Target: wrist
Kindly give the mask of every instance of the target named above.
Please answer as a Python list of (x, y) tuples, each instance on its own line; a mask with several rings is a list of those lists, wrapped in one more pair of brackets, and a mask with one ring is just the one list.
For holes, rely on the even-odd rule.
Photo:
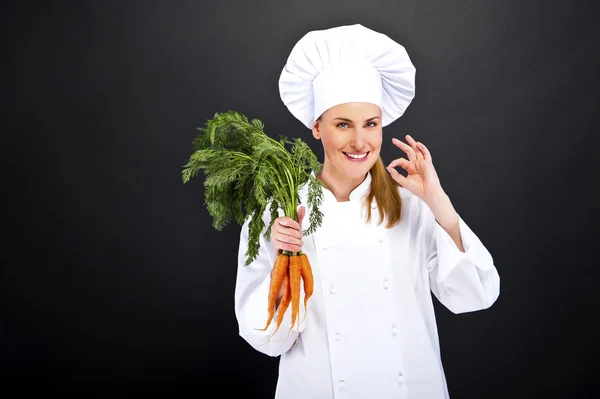
[(448, 195), (441, 189), (434, 192), (427, 196), (424, 201), (429, 207), (430, 209), (434, 210), (434, 209), (446, 206), (450, 200)]

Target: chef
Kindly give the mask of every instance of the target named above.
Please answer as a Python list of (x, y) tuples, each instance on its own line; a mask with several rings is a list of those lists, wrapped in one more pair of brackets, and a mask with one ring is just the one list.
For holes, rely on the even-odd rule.
[[(490, 253), (454, 208), (439, 182), (428, 147), (406, 134), (406, 142), (385, 134), (382, 129), (404, 114), (415, 94), (415, 69), (404, 47), (385, 35), (357, 24), (313, 31), (305, 34), (294, 46), (280, 75), (279, 86), (281, 99), (291, 114), (311, 130), (313, 138), (322, 142), (324, 153), (323, 166), (316, 177), (323, 183), (322, 224), (313, 234), (302, 236), (302, 221), (310, 217), (311, 208), (303, 205), (298, 210), (298, 222), (280, 215), (271, 228), (271, 240), (266, 242), (261, 234), (259, 255), (250, 265), (244, 266), (249, 231), (247, 222), (241, 228), (235, 296), (235, 309), (240, 336), (259, 352), (280, 359), (275, 399), (328, 399), (332, 398), (423, 399), (450, 398), (441, 357), (432, 295), (455, 314), (488, 309), (499, 297), (499, 276)], [(268, 317), (268, 296), (274, 259), (281, 250), (304, 251), (310, 260), (314, 277), (314, 292), (304, 309), (304, 289), (301, 285), (300, 323), (291, 324), (291, 307), (287, 308), (282, 325), (275, 331), (275, 322), (262, 332)], [(384, 140), (391, 141), (403, 154), (386, 166), (379, 155)], [(307, 204), (307, 189), (305, 185), (299, 192), (300, 204)], [(264, 212), (265, 227), (270, 225), (269, 212)], [(406, 171), (406, 177), (397, 171), (398, 166)]]

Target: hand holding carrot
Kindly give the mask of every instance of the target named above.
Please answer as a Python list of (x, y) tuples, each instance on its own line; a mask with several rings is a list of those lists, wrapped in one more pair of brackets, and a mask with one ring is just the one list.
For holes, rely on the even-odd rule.
[(268, 311), (269, 315), (266, 325), (262, 330), (266, 330), (274, 316), (276, 309), (280, 308), (277, 317), (277, 330), (290, 303), (292, 308), (292, 328), (299, 313), (300, 285), (303, 280), (305, 294), (304, 301), (305, 309), (308, 299), (312, 296), (314, 283), (311, 266), (307, 256), (302, 250), (302, 221), (306, 213), (306, 208), (302, 205), (297, 211), (298, 221), (284, 216), (277, 218), (271, 226), (271, 241), (277, 249), (277, 253), (271, 273), (271, 282), (268, 301)]
[(284, 250), (291, 252), (300, 252), (303, 244), (302, 237), (302, 221), (306, 212), (305, 206), (302, 206), (297, 210), (298, 222), (291, 218), (283, 216), (276, 219), (271, 228), (271, 238), (275, 247), (278, 249), (278, 253)]
[[(303, 205), (297, 210), (298, 222), (291, 218), (283, 216), (276, 219), (271, 228), (271, 238), (275, 247), (277, 248), (277, 255), (279, 255), (285, 250), (291, 252), (300, 252), (303, 244), (302, 239), (302, 221), (304, 217), (306, 209)], [(283, 283), (282, 286), (277, 297), (277, 302), (278, 304), (286, 289)], [(271, 271), (271, 279), (276, 268), (275, 267)]]

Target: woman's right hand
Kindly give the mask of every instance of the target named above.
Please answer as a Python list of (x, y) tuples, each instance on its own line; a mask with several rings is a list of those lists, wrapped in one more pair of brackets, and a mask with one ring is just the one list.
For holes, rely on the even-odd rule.
[(284, 250), (291, 252), (300, 252), (303, 244), (302, 237), (302, 221), (306, 212), (305, 206), (301, 206), (297, 211), (298, 221), (293, 220), (292, 218), (283, 216), (276, 219), (272, 225), (271, 230), (271, 241), (280, 254)]

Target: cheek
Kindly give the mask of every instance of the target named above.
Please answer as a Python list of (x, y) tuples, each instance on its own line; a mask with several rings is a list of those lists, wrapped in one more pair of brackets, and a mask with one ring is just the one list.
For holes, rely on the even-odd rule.
[(325, 135), (322, 139), (322, 144), (324, 148), (325, 151), (329, 152), (338, 151), (340, 144), (335, 138), (334, 135)]
[(382, 144), (382, 135), (381, 133), (379, 134), (371, 140), (370, 141), (371, 146), (376, 149), (380, 149), (380, 148)]

